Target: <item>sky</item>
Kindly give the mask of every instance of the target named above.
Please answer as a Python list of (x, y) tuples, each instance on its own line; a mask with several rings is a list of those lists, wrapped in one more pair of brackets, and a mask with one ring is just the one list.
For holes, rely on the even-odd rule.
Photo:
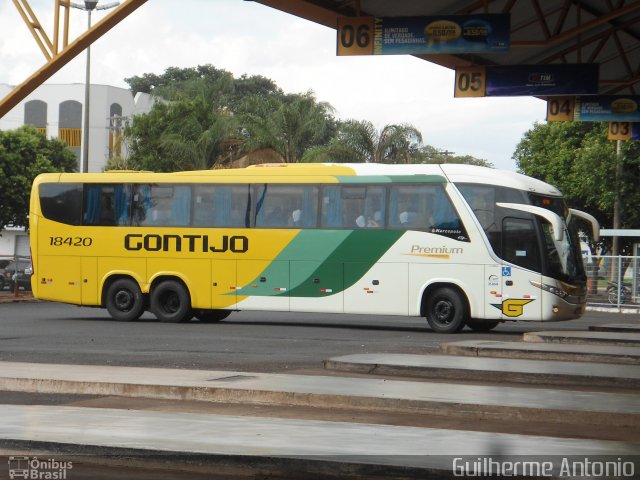
[[(95, 43), (91, 50), (91, 82), (127, 88), (125, 78), (148, 73), (162, 74), (167, 67), (193, 67), (210, 63), (235, 75), (260, 75), (273, 79), (286, 93), (314, 92), (318, 101), (329, 102), (339, 119), (369, 120), (378, 128), (395, 123), (409, 123), (421, 131), (424, 143), (460, 155), (469, 155), (487, 160), (497, 168), (516, 170), (512, 155), (523, 134), (537, 122), (545, 120), (546, 103), (532, 97), (453, 98), (454, 74), (452, 70), (409, 56), (400, 55), (336, 57), (336, 34), (334, 30), (251, 1), (239, 0), (150, 0)], [(0, 83), (18, 85), (44, 65), (44, 57), (11, 0), (0, 0)], [(47, 83), (84, 83), (86, 55), (81, 54), (50, 79)], [(53, 0), (28, 0), (48, 35), (53, 38)], [(71, 9), (71, 40), (86, 30), (86, 12)], [(94, 23), (105, 16), (105, 12), (95, 11), (92, 17)]]

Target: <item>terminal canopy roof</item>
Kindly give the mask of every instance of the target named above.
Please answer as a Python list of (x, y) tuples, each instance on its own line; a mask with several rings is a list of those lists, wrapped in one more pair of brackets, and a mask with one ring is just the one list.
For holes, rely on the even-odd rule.
[(418, 55), (422, 59), (447, 67), (478, 65), (518, 65), (570, 63), (595, 63), (600, 65), (599, 94), (640, 94), (640, 22), (640, 0), (391, 0), (255, 0), (261, 3), (336, 29), (337, 16), (365, 16), (386, 17), (508, 13), (511, 17), (511, 48), (509, 52), (488, 54)]

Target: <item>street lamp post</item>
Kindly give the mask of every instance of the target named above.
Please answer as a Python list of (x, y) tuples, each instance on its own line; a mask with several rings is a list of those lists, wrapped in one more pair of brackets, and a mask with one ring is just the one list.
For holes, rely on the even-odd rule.
[[(89, 156), (90, 102), (90, 69), (91, 47), (89, 43), (87, 49), (85, 83), (84, 114), (82, 149), (80, 171), (82, 173), (88, 172)], [(113, 2), (103, 5), (98, 6), (98, 0), (84, 0), (84, 6), (73, 2), (69, 2), (70, 6), (87, 12), (88, 16), (87, 30), (91, 30), (91, 15), (93, 10), (105, 10), (119, 6), (119, 2)]]

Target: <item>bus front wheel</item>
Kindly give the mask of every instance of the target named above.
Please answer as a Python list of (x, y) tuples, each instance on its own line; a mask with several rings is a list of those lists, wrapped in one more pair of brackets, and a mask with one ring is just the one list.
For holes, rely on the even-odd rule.
[(122, 321), (135, 321), (141, 316), (144, 310), (145, 304), (142, 293), (137, 283), (130, 279), (123, 278), (115, 281), (108, 287), (106, 294), (106, 307), (109, 313), (115, 320)]
[(187, 322), (192, 316), (190, 296), (188, 291), (182, 283), (172, 280), (165, 280), (152, 289), (150, 302), (151, 306), (151, 310), (158, 319), (163, 322)]
[(466, 303), (457, 290), (447, 287), (435, 289), (429, 296), (427, 300), (426, 318), (429, 325), (434, 332), (441, 333), (454, 333), (464, 328), (466, 320), (467, 313)]

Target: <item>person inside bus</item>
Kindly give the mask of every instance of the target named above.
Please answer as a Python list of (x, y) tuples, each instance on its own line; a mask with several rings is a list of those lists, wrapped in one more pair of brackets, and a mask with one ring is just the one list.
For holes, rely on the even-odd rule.
[(299, 227), (302, 226), (302, 220), (301, 222), (302, 214), (302, 210), (300, 209), (295, 209), (291, 214), (291, 225), (295, 227)]

